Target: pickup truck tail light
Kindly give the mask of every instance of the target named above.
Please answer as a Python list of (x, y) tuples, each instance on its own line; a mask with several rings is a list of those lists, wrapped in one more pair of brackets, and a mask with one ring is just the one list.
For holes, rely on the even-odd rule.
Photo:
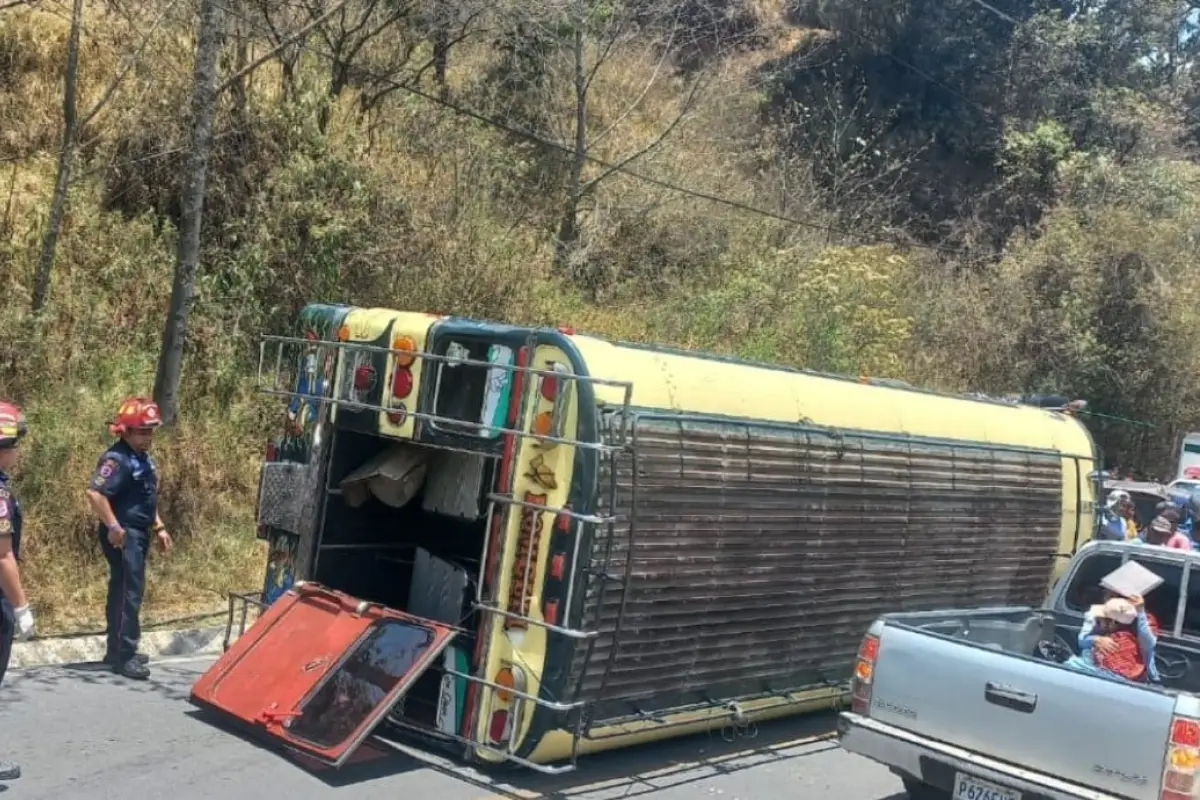
[(869, 712), (875, 665), (879, 651), (879, 637), (868, 633), (863, 639), (858, 652), (851, 684), (851, 708), (853, 712), (865, 714)]
[(1160, 800), (1193, 800), (1200, 795), (1200, 720), (1176, 715), (1172, 717), (1167, 747), (1160, 793)]

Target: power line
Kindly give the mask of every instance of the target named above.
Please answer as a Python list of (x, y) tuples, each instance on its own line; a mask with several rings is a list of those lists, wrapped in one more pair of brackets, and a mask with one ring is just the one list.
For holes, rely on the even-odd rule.
[[(737, 210), (805, 228), (852, 239), (863, 245), (888, 244), (962, 255), (965, 250), (948, 246), (904, 240), (897, 237), (882, 237), (871, 240), (849, 230), (787, 215), (686, 186), (632, 169), (626, 163), (609, 161), (590, 154), (584, 155), (586, 161), (614, 173), (619, 173), (651, 185), (683, 195), (725, 206)], [(462, 116), (538, 145), (574, 155), (575, 147), (545, 137), (421, 89), (414, 85), (398, 82), (388, 76), (363, 72), (366, 76), (394, 90), (406, 92)], [(332, 61), (334, 56), (305, 42), (303, 49)]]

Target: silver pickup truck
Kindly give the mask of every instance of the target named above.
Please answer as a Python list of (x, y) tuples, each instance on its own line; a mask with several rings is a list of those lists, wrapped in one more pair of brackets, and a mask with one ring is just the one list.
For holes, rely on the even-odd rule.
[[(899, 775), (914, 800), (1037, 800), (1067, 798), (1146, 800), (1193, 800), (1200, 797), (1200, 577), (1200, 553), (1127, 543), (1092, 542), (1079, 549), (1043, 608), (1000, 608), (887, 614), (873, 622), (860, 647), (852, 683), (851, 710), (840, 715), (838, 731), (842, 748), (886, 765)], [(1156, 660), (1159, 684), (1137, 684), (1074, 670), (1060, 663), (1078, 651), (1078, 636), (1087, 609), (1101, 599), (1100, 579), (1131, 558), (1160, 575), (1165, 582), (1146, 596), (1146, 608), (1160, 623)]]

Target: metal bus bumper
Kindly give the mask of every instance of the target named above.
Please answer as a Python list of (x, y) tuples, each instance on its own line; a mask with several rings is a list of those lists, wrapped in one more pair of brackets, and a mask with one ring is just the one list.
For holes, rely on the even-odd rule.
[(1117, 796), (1103, 793), (1044, 774), (1028, 770), (941, 742), (929, 739), (894, 726), (851, 712), (843, 712), (838, 717), (837, 730), (840, 746), (847, 751), (868, 758), (888, 767), (903, 778), (907, 777), (945, 791), (948, 797), (952, 796), (955, 773), (959, 772), (1021, 792), (1023, 800), (1121, 800)]

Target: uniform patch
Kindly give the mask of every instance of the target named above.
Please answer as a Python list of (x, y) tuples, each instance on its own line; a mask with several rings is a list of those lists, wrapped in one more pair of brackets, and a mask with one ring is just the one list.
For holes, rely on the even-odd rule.
[(108, 456), (99, 466), (91, 481), (91, 487), (98, 490), (105, 488), (113, 477), (117, 474), (120, 468), (119, 462), (114, 458)]

